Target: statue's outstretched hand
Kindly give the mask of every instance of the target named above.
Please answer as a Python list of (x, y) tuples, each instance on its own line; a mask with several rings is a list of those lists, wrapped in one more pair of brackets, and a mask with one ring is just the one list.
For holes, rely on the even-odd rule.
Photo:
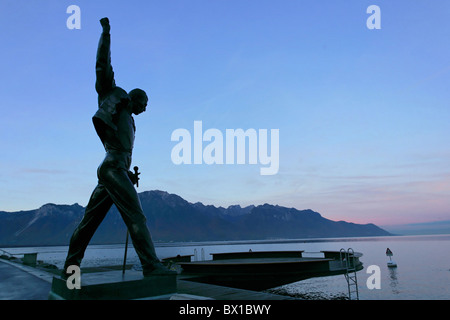
[(107, 17), (100, 19), (100, 23), (103, 28), (103, 32), (109, 33), (110, 29), (109, 19)]

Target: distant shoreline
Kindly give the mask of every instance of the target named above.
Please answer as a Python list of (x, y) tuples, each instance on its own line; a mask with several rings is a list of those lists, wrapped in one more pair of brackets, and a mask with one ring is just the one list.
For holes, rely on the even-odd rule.
[[(195, 241), (154, 241), (156, 247), (177, 247), (181, 245), (183, 246), (214, 245), (228, 245), (251, 244), (272, 244), (295, 243), (309, 243), (332, 242), (370, 241), (375, 239), (382, 240), (385, 238), (400, 240), (410, 238), (427, 237), (436, 238), (442, 236), (442, 237), (449, 236), (450, 238), (450, 233), (446, 233), (442, 234), (432, 234), (410, 235), (371, 236), (349, 237), (334, 237), (287, 239), (265, 239), (257, 240), (259, 239), (245, 240), (221, 240), (213, 241), (215, 240)], [(30, 248), (37, 247), (41, 248), (52, 247), (68, 247), (68, 245), (59, 245), (61, 244), (53, 245), (16, 245), (18, 246), (0, 244), (0, 249), (17, 248)], [(92, 243), (88, 246), (122, 246), (126, 243)], [(128, 247), (132, 247), (131, 242)]]

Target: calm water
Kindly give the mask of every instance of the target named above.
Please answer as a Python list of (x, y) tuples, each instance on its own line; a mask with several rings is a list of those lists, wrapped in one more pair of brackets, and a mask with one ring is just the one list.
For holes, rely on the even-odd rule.
[[(432, 236), (411, 236), (325, 239), (277, 241), (208, 242), (200, 243), (173, 243), (157, 244), (156, 250), (160, 259), (177, 255), (194, 255), (193, 259), (200, 260), (211, 259), (210, 253), (237, 251), (294, 250), (303, 250), (307, 252), (319, 252), (323, 250), (337, 250), (351, 248), (355, 251), (363, 253), (361, 260), (365, 268), (357, 273), (360, 299), (365, 300), (378, 300), (382, 299), (393, 300), (419, 299), (432, 300), (450, 300), (450, 235), (434, 235)], [(273, 292), (279, 292), (309, 299), (337, 299), (347, 297), (347, 283), (343, 275), (308, 279), (273, 289)], [(82, 267), (105, 265), (119, 265), (123, 264), (124, 245), (91, 245), (86, 252)], [(63, 246), (51, 247), (5, 248), (9, 253), (38, 252), (38, 260), (53, 264), (61, 269), (67, 252), (67, 247)], [(366, 273), (369, 265), (378, 265), (381, 271), (380, 276), (381, 288), (369, 290), (366, 283), (371, 274)], [(387, 268), (387, 262), (389, 258), (384, 254), (388, 246), (393, 253), (393, 258), (398, 264), (398, 268)], [(129, 247), (127, 262), (139, 265), (139, 261), (134, 250)]]

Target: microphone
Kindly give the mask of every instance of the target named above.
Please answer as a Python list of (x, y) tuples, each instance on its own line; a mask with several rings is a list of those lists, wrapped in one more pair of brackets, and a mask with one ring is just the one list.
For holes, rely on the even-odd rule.
[(138, 166), (134, 166), (134, 171), (136, 178), (136, 187), (140, 186), (139, 185), (138, 181), (139, 179), (138, 175), (141, 174), (137, 171), (139, 170)]

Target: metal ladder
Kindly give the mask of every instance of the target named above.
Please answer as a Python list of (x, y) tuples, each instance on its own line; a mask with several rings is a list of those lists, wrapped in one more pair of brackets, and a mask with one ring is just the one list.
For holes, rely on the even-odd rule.
[(343, 248), (340, 251), (340, 258), (342, 266), (345, 267), (346, 271), (344, 275), (347, 281), (348, 289), (349, 300), (353, 300), (355, 297), (358, 301), (359, 299), (358, 283), (357, 281), (356, 268), (354, 256), (354, 251), (352, 248), (348, 248), (347, 251)]

